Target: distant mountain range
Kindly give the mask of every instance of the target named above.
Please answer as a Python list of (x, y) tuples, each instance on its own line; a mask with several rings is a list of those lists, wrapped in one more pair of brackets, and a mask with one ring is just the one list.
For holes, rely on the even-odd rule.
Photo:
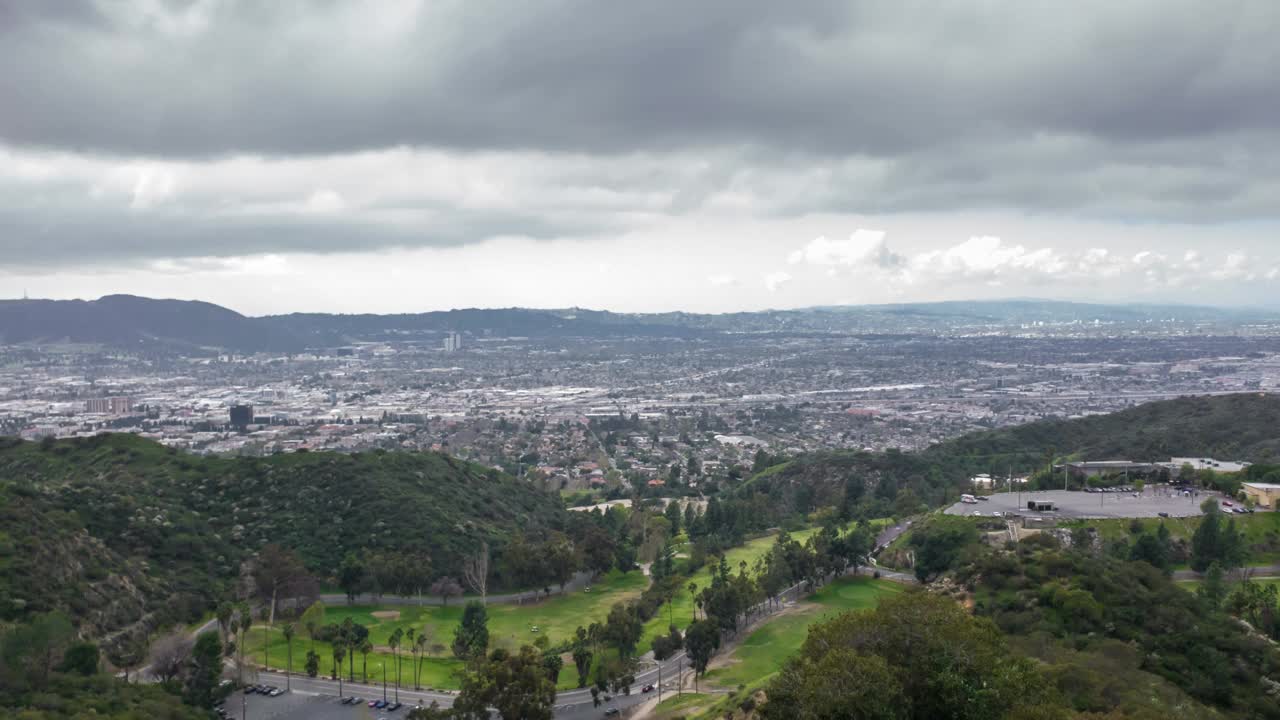
[(726, 333), (925, 334), (1011, 330), (1039, 324), (1046, 326), (1176, 323), (1210, 332), (1229, 332), (1252, 323), (1280, 323), (1280, 313), (1264, 310), (1162, 305), (1104, 305), (1032, 300), (977, 301), (829, 307), (720, 314), (672, 313), (637, 314), (578, 309), (466, 309), (408, 314), (336, 314), (302, 313), (252, 318), (210, 303), (111, 295), (93, 301), (17, 300), (0, 301), (0, 344), (89, 344), (128, 349), (186, 352), (294, 352), (364, 341), (420, 339), (434, 341), (437, 334), (448, 331), (507, 337), (600, 337), (623, 336), (684, 337)]

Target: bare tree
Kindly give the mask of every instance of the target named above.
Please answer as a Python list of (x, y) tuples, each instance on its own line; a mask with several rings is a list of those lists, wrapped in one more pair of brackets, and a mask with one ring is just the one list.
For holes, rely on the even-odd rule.
[(155, 677), (162, 683), (167, 683), (180, 677), (189, 662), (194, 645), (193, 639), (184, 632), (178, 631), (161, 637), (152, 646), (149, 657), (150, 674)]
[(450, 597), (463, 594), (463, 589), (459, 583), (452, 577), (445, 576), (436, 580), (430, 587), (429, 592), (434, 595), (441, 597), (443, 601), (443, 605), (447, 607), (447, 604)]
[(474, 592), (480, 595), (482, 604), (486, 604), (487, 598), (487, 580), (489, 572), (489, 566), (490, 556), (488, 542), (482, 542), (477, 553), (467, 558), (464, 563), (463, 572), (464, 579)]

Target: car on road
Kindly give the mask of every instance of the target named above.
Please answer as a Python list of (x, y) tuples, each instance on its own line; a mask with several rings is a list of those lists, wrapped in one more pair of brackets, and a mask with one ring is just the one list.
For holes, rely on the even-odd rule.
[(609, 717), (614, 717), (620, 715), (620, 710), (617, 708), (610, 708), (604, 712), (604, 717), (608, 718)]
[(642, 693), (649, 693), (655, 691), (655, 686), (652, 684), (646, 684), (641, 690)]
[(1163, 512), (1158, 512), (1158, 516), (1164, 518), (1168, 518), (1170, 517), (1169, 513), (1165, 512), (1161, 511)]
[(990, 498), (985, 496), (976, 496), (976, 499), (983, 502), (989, 502)]

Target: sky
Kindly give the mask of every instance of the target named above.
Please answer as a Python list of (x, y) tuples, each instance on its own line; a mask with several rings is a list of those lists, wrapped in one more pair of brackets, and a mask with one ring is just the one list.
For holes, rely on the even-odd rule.
[(0, 297), (87, 298), (113, 293), (208, 300), (253, 315), (298, 311), (407, 312), (466, 307), (587, 307), (625, 311), (731, 311), (820, 305), (1017, 297), (1280, 307), (1280, 4), (1272, 0), (982, 1), (650, 0), (640, 3), (460, 0), (5, 0), (0, 3)]

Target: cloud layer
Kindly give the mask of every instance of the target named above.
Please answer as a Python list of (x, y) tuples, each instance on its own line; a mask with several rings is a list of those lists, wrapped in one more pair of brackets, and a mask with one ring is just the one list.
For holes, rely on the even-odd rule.
[[(1264, 282), (1276, 271), (1258, 248), (1280, 225), (1280, 5), (1270, 0), (1226, 0), (1209, 13), (1198, 0), (943, 3), (828, 0), (595, 3), (584, 0), (439, 0), (8, 0), (0, 11), (0, 275), (25, 278), (69, 272), (249, 274), (264, 258), (386, 253), (498, 247), (511, 240), (592, 252), (584, 267), (621, 267), (614, 256), (633, 246), (670, 247), (666, 264), (689, 263), (691, 284), (733, 306), (812, 292), (809, 271), (834, 282), (868, 268), (897, 287), (924, 288), (932, 277), (954, 282), (957, 294), (1027, 278), (1122, 277), (1144, 287)], [(796, 237), (841, 237), (848, 227), (891, 227), (897, 220), (931, 234), (860, 233), (796, 247)], [(1148, 228), (1213, 228), (1212, 239), (1193, 229), (1150, 241)], [(1059, 236), (1064, 223), (1094, 223), (1090, 236)], [(997, 219), (991, 228), (960, 223), (973, 213)], [(605, 298), (584, 288), (580, 305)], [(472, 264), (512, 261), (496, 253)], [(1018, 223), (1016, 237), (995, 226)]]

